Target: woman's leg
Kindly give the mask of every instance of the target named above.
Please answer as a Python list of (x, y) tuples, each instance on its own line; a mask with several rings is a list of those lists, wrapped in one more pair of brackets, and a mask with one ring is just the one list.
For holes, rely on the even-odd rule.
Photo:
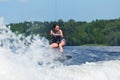
[(64, 40), (63, 42), (62, 40), (61, 43), (59, 43), (60, 52), (62, 53), (63, 52), (63, 48), (62, 48), (65, 44)]
[(52, 48), (57, 48), (59, 45), (57, 43), (53, 43), (49, 46)]

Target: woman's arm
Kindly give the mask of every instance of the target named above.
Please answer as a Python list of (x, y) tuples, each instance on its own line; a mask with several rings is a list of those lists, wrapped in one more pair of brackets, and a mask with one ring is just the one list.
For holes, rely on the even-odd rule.
[(55, 34), (51, 29), (50, 31), (50, 35), (53, 36), (59, 35), (59, 36), (63, 37), (63, 33), (62, 30), (59, 30), (59, 34)]
[(60, 34), (58, 34), (62, 37), (63, 37), (63, 33), (61, 29), (60, 32)]
[(50, 31), (50, 35), (53, 36), (56, 34), (51, 30)]

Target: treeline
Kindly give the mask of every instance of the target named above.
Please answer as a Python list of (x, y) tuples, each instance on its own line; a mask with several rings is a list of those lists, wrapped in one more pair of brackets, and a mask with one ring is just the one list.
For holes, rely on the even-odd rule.
[(66, 22), (62, 20), (61, 19), (57, 21), (53, 21), (49, 22), (48, 21), (42, 22), (38, 21), (30, 22), (27, 21), (19, 23), (14, 23), (8, 24), (11, 26), (11, 30), (17, 34), (24, 34), (26, 36), (36, 34), (40, 34), (38, 35), (46, 37), (49, 41), (51, 41), (51, 37), (49, 33), (50, 33), (50, 28), (51, 30), (54, 24), (58, 24), (63, 31), (65, 37), (67, 41), (67, 45), (78, 45), (93, 44), (103, 45), (118, 46), (120, 45), (120, 17), (119, 19), (105, 20), (97, 20), (90, 22), (84, 22), (72, 20), (72, 19)]

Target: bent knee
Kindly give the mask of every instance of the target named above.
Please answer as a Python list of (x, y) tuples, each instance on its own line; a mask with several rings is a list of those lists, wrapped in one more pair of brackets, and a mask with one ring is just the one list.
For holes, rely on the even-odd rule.
[(57, 43), (54, 43), (50, 45), (51, 48), (55, 48), (59, 46), (58, 45)]
[(64, 43), (60, 43), (59, 46), (64, 46), (65, 44)]

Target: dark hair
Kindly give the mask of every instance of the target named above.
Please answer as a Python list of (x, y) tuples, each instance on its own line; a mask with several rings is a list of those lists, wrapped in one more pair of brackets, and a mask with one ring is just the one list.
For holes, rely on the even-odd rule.
[(52, 27), (54, 28), (59, 25), (57, 24), (56, 24)]

